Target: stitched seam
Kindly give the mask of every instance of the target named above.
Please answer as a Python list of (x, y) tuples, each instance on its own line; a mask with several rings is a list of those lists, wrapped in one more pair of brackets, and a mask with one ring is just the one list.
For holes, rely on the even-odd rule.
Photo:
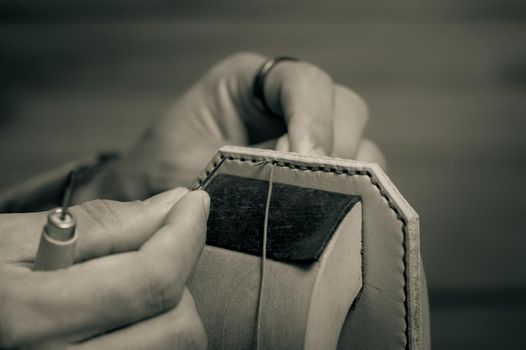
[(394, 213), (396, 218), (402, 223), (403, 246), (402, 262), (403, 260), (403, 272), (404, 284), (403, 288), (404, 294), (404, 299), (403, 303), (405, 311), (404, 319), (405, 325), (404, 333), (406, 340), (405, 349), (410, 349), (409, 324), (409, 318), (408, 291), (409, 287), (407, 279), (407, 252), (406, 245), (408, 232), (407, 229), (407, 222), (400, 213), (398, 208), (394, 205), (391, 199), (382, 188), (375, 180), (370, 172), (366, 170), (360, 170), (352, 171), (345, 169), (340, 169), (336, 167), (324, 166), (299, 165), (284, 161), (271, 161), (264, 159), (257, 159), (249, 157), (228, 155), (221, 155), (220, 159), (215, 159), (211, 167), (207, 168), (205, 177), (199, 179), (199, 187), (205, 181), (214, 170), (218, 166), (226, 159), (231, 160), (235, 160), (243, 162), (257, 163), (262, 162), (268, 164), (272, 163), (276, 166), (299, 170), (320, 171), (328, 173), (341, 174), (349, 176), (367, 176), (373, 186), (377, 188), (381, 197), (387, 201), (388, 206)]

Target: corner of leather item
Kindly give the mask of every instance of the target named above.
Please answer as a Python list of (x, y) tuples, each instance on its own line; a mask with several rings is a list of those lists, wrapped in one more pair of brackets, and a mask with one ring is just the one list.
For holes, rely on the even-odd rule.
[[(273, 162), (275, 165), (305, 170), (344, 173), (350, 176), (368, 176), (373, 186), (377, 187), (381, 196), (387, 201), (388, 205), (402, 225), (402, 234), (404, 238), (403, 248), (404, 252), (402, 257), (404, 265), (404, 289), (405, 327), (406, 349), (422, 349), (423, 345), (422, 324), (423, 320), (422, 309), (422, 296), (420, 269), (419, 217), (416, 212), (405, 199), (378, 164), (326, 157), (303, 155), (293, 153), (234, 146), (225, 146), (220, 148), (217, 153), (194, 182), (193, 188), (197, 189), (203, 186), (213, 175), (226, 159), (230, 159), (259, 164)], [(315, 167), (308, 163), (318, 163)]]

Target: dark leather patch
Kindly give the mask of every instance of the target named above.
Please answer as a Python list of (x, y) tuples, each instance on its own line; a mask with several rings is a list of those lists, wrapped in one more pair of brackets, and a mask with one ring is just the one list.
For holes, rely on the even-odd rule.
[[(360, 197), (351, 195), (295, 186), (274, 182), (269, 211), (267, 242), (267, 257), (276, 260), (312, 261), (319, 259), (326, 245), (341, 221), (353, 206), (360, 201)], [(208, 223), (207, 244), (232, 250), (260, 256), (263, 233), (265, 209), (269, 185), (268, 181), (223, 174), (218, 174), (204, 188), (211, 196), (211, 205)]]

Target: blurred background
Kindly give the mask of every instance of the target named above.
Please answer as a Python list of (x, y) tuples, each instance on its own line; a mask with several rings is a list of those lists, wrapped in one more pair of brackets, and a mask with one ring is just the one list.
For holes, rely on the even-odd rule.
[(367, 134), (383, 148), (388, 158), (388, 174), (421, 216), (421, 243), (430, 291), (433, 348), (438, 349), (464, 349), (523, 348), (526, 341), (526, 265), (523, 254), (526, 244), (526, 136), (526, 2), (517, 0), (347, 1), (244, 1), (240, 0), (192, 1), (127, 1), (5, 0), (0, 3), (0, 189), (81, 156), (102, 150), (123, 149), (139, 136), (142, 130), (213, 63), (235, 51), (251, 50), (270, 55), (287, 54), (313, 62), (327, 70), (337, 81), (353, 88), (365, 98), (372, 112)]

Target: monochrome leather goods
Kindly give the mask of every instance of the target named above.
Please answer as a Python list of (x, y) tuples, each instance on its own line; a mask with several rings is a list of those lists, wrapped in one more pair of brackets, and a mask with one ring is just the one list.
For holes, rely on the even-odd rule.
[(217, 154), (198, 178), (194, 187), (207, 191), (211, 198), (206, 245), (188, 283), (207, 333), (211, 349), (430, 349), (427, 293), (419, 249), (419, 218), (377, 164), (259, 149), (225, 146)]

